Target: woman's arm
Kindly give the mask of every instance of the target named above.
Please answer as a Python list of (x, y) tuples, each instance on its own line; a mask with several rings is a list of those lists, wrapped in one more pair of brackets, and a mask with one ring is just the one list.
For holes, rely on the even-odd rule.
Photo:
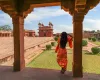
[(73, 41), (73, 36), (69, 34), (66, 34), (72, 38)]
[(59, 40), (61, 39), (58, 39), (58, 43), (56, 47), (55, 52), (57, 52), (59, 48)]
[(58, 43), (55, 50), (56, 54), (59, 48), (59, 44)]
[(72, 42), (72, 37), (70, 36), (68, 36), (69, 47), (72, 48), (73, 47)]

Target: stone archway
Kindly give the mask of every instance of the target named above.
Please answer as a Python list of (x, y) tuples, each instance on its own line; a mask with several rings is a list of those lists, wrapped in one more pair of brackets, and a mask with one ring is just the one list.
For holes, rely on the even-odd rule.
[[(59, 7), (61, 3), (61, 8), (70, 13), (71, 15), (72, 17), (73, 15), (73, 21), (72, 19), (73, 23), (73, 26), (74, 30), (73, 28), (74, 36), (74, 42), (73, 49), (74, 47), (73, 52), (73, 76), (76, 77), (82, 77), (83, 76), (82, 65), (82, 40), (83, 26), (84, 15), (88, 12), (86, 11), (87, 12), (82, 11), (84, 12), (80, 11), (79, 13), (76, 11), (74, 11), (74, 5), (71, 6), (71, 10), (70, 11), (70, 7), (69, 9), (70, 5), (69, 4), (73, 4), (73, 2), (67, 1), (63, 1), (65, 2), (61, 2), (54, 5), (59, 5)], [(30, 8), (32, 11), (32, 8), (36, 6), (37, 7), (41, 6), (42, 8), (44, 5), (48, 6), (52, 6), (54, 4), (50, 5), (52, 4), (37, 4), (33, 6), (33, 4), (30, 4)], [(66, 4), (68, 4), (68, 5), (67, 7)], [(84, 3), (86, 3), (85, 1)], [(77, 45), (78, 44), (80, 45)]]
[(2, 1), (4, 0), (0, 1), (0, 6), (2, 6), (1, 9), (5, 12), (9, 14), (12, 18), (14, 29), (13, 33), (14, 35), (14, 71), (22, 71), (20, 70), (24, 69), (25, 65), (24, 54), (24, 19), (33, 9), (33, 8), (37, 7), (54, 6), (61, 6), (62, 10), (63, 8), (64, 10), (69, 12), (73, 17), (73, 29), (74, 35), (73, 52), (73, 76), (76, 77), (81, 77), (83, 76), (82, 65), (82, 34), (83, 26), (84, 14), (85, 16), (87, 12), (98, 4), (100, 0), (93, 0), (90, 4), (90, 0), (65, 0), (67, 1), (63, 0), (42, 0), (44, 1), (38, 0), (18, 0), (14, 1), (14, 0), (9, 1), (9, 0), (4, 2)]

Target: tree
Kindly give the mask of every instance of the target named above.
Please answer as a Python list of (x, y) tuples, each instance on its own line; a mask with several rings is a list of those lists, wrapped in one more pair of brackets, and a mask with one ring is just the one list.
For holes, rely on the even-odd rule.
[(95, 42), (96, 40), (95, 36), (94, 38), (93, 36), (92, 41)]
[(91, 32), (95, 33), (97, 31), (93, 30)]
[(8, 31), (12, 30), (10, 26), (8, 25), (3, 25), (5, 26), (0, 26), (0, 30)]
[(97, 30), (97, 32), (100, 32), (100, 30)]
[(87, 46), (88, 42), (86, 40), (82, 40), (82, 46)]
[(93, 54), (98, 54), (100, 52), (100, 48), (96, 47), (92, 47), (91, 50)]
[(53, 38), (55, 39), (53, 40), (58, 41), (58, 37), (57, 36)]

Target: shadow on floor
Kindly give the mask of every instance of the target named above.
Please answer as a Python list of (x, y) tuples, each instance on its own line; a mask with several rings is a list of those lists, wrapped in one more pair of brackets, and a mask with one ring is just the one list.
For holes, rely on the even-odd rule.
[(72, 77), (72, 72), (67, 72), (64, 74), (60, 74), (60, 71), (59, 70), (47, 69), (33, 68), (26, 68), (22, 71), (18, 72), (13, 72), (12, 68), (14, 67), (8, 66), (0, 66), (0, 80), (100, 80), (100, 75), (90, 74), (85, 73), (83, 78), (78, 79), (80, 78), (76, 78), (76, 79)]

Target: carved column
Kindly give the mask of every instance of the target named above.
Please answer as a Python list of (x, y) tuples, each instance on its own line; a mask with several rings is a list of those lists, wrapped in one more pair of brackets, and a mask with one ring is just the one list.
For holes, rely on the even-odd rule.
[(82, 38), (83, 28), (83, 24), (84, 14), (82, 13), (74, 13), (73, 18), (73, 33), (74, 37), (73, 48), (73, 77), (83, 77), (82, 63)]
[(13, 67), (14, 71), (22, 71), (20, 70), (24, 69), (25, 65), (24, 54), (24, 17), (19, 15), (16, 15), (12, 17), (13, 24), (13, 28), (14, 42), (14, 66)]

